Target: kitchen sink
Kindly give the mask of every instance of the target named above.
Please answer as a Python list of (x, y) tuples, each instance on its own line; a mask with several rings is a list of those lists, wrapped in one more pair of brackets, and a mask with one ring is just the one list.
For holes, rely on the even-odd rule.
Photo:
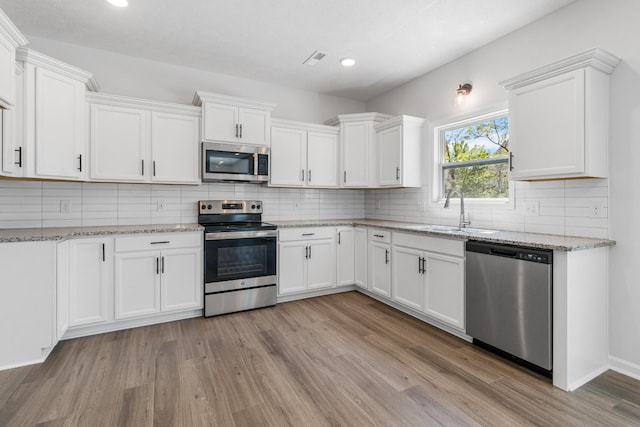
[(497, 230), (493, 230), (472, 228), (460, 228), (453, 226), (431, 225), (411, 225), (404, 227), (410, 230), (427, 231), (442, 232), (446, 233), (467, 234), (493, 234), (498, 232)]

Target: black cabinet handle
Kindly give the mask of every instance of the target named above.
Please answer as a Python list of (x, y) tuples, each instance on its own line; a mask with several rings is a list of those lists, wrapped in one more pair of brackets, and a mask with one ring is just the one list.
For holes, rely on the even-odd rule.
[(304, 182), (305, 171), (303, 168), (301, 171), (301, 181)]
[(102, 247), (102, 261), (105, 262), (106, 260), (105, 248), (105, 244), (103, 242)]
[(400, 178), (400, 168), (398, 167), (396, 167), (396, 180), (399, 180)]
[(341, 232), (338, 232), (338, 242), (336, 243), (341, 244)]
[(144, 176), (144, 159), (142, 159), (141, 162), (141, 175)]
[(154, 160), (152, 164), (152, 171), (154, 178), (156, 175), (156, 161)]
[(383, 235), (375, 234), (374, 233), (374, 237), (383, 238), (384, 236)]
[(422, 272), (422, 258), (420, 257), (418, 257), (418, 270), (421, 275)]
[(389, 262), (389, 252), (386, 248), (385, 250), (385, 264), (388, 264)]
[(513, 152), (510, 152), (509, 155), (509, 171), (513, 171)]
[(238, 124), (236, 124), (235, 127), (235, 137), (238, 138)]
[(308, 170), (308, 174), (307, 172), (308, 178), (308, 182), (311, 182), (311, 170)]
[(161, 263), (161, 271), (163, 275), (165, 272), (165, 258), (166, 257), (162, 256)]
[(149, 243), (153, 245), (156, 244), (168, 244), (171, 242), (169, 241), (154, 241), (152, 242)]
[(311, 236), (315, 235), (315, 233), (303, 233), (302, 236)]
[(343, 182), (346, 183), (347, 181), (347, 171), (345, 170), (343, 174)]
[(306, 246), (305, 247), (305, 259), (308, 259), (309, 257), (308, 252), (308, 248), (310, 247)]
[(426, 272), (426, 258), (422, 258), (422, 274), (425, 274)]
[(242, 124), (240, 124), (239, 127), (239, 138), (242, 138)]
[(19, 149), (13, 150), (17, 152), (18, 152), (18, 161), (13, 163), (19, 167), (22, 167), (22, 147), (17, 148)]
[(309, 252), (308, 250), (309, 255), (309, 259), (313, 258), (312, 257), (312, 253), (311, 251), (312, 247), (311, 246), (307, 247), (309, 248)]
[(159, 272), (160, 267), (159, 265), (160, 261), (159, 257), (156, 257), (156, 274), (159, 275), (160, 271)]
[(82, 154), (78, 155), (79, 164), (78, 171), (82, 172)]

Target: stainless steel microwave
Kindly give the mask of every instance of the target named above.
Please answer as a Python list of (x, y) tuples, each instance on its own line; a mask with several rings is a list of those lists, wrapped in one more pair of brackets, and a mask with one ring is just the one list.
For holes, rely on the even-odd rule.
[(202, 144), (202, 181), (235, 181), (261, 183), (269, 181), (269, 147), (262, 147), (221, 143), (208, 143), (206, 142)]

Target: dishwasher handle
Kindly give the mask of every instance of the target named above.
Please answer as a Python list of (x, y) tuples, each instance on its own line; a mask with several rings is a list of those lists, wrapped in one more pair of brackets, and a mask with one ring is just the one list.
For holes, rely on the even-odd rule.
[(500, 249), (496, 248), (491, 248), (490, 250), (490, 254), (494, 255), (498, 255), (508, 257), (515, 258), (517, 257), (517, 253), (516, 251)]

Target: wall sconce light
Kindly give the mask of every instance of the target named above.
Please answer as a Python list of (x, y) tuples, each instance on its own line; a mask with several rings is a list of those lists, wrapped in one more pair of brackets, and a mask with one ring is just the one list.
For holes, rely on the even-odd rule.
[(456, 104), (458, 105), (462, 105), (472, 89), (472, 85), (469, 83), (462, 84), (461, 83), (456, 91)]

